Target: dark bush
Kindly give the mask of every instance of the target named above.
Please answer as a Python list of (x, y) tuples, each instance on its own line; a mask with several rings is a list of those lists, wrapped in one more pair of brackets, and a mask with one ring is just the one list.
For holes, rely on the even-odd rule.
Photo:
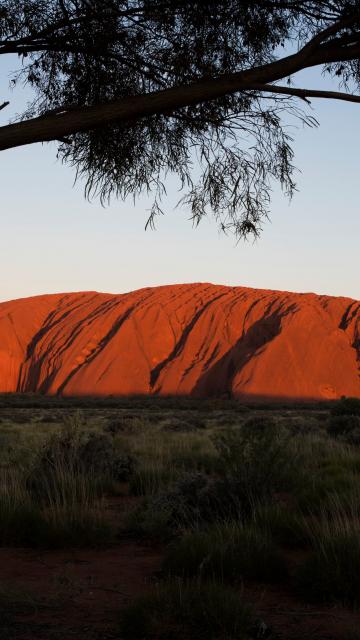
[(156, 412), (152, 411), (150, 411), (146, 413), (146, 418), (148, 422), (152, 424), (156, 424), (160, 423), (163, 419), (164, 417), (163, 413)]
[(112, 435), (116, 435), (118, 433), (132, 433), (138, 431), (144, 426), (144, 422), (141, 417), (135, 415), (129, 414), (124, 414), (116, 418), (109, 420), (105, 426), (104, 430)]
[(332, 415), (329, 421), (327, 430), (330, 436), (341, 439), (350, 444), (360, 444), (360, 415)]
[(13, 413), (11, 417), (11, 422), (13, 422), (15, 424), (27, 424), (31, 422), (31, 418), (27, 415), (25, 414)]
[(97, 474), (102, 475), (109, 476), (118, 481), (127, 481), (135, 469), (135, 462), (133, 457), (128, 454), (118, 454), (115, 449), (112, 439), (104, 434), (92, 433), (87, 440), (80, 444), (78, 451), (79, 466), (87, 471), (93, 471)]
[(80, 443), (77, 452), (78, 464), (86, 470), (92, 469), (96, 473), (107, 474), (111, 474), (112, 467), (114, 462), (115, 453), (112, 439), (108, 435), (97, 433), (91, 433), (86, 440)]
[(189, 414), (187, 418), (190, 423), (195, 427), (199, 429), (205, 429), (207, 426), (207, 421), (205, 417), (197, 412), (194, 412)]
[(185, 476), (179, 481), (174, 486), (166, 495), (158, 496), (159, 502), (165, 502), (172, 509), (173, 521), (182, 524), (193, 524), (197, 522), (210, 522), (239, 516), (244, 506), (244, 498), (236, 480), (217, 478), (213, 478), (201, 473), (196, 473)]
[(212, 416), (214, 423), (217, 427), (238, 425), (242, 424), (244, 418), (236, 413), (227, 411), (222, 413), (217, 413)]
[(136, 462), (133, 456), (126, 454), (121, 454), (123, 455), (118, 455), (114, 458), (111, 469), (111, 475), (115, 481), (124, 482), (128, 481), (133, 474), (136, 468)]
[(167, 490), (160, 492), (146, 501), (141, 509), (137, 514), (135, 528), (140, 532), (146, 533), (156, 538), (169, 538), (182, 529), (208, 523), (227, 520), (249, 514), (251, 507), (243, 490), (243, 486), (234, 479), (220, 478), (212, 478), (202, 473), (190, 473), (184, 475)]
[(350, 397), (344, 397), (337, 401), (330, 413), (334, 416), (340, 416), (344, 415), (348, 416), (352, 415), (353, 416), (360, 416), (360, 398)]
[(61, 416), (59, 416), (55, 414), (54, 415), (50, 414), (46, 414), (42, 416), (41, 417), (39, 420), (40, 423), (47, 423), (51, 424), (53, 423), (57, 423), (57, 424), (61, 422)]
[(175, 417), (171, 417), (163, 423), (162, 428), (164, 431), (175, 432), (184, 432), (184, 433), (188, 432), (197, 431), (198, 426), (191, 421), (180, 419)]
[(323, 434), (325, 425), (318, 420), (314, 417), (310, 415), (305, 415), (301, 416), (295, 416), (283, 418), (281, 419), (282, 423), (291, 434), (295, 436), (302, 435), (311, 435), (309, 434), (319, 435)]

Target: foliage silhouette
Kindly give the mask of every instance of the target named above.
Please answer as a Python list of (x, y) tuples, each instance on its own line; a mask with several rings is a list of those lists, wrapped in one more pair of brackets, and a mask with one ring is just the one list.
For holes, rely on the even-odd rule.
[[(213, 214), (222, 230), (233, 232), (239, 237), (257, 236), (268, 214), (272, 184), (277, 181), (290, 197), (295, 190), (292, 143), (287, 126), (291, 116), (311, 126), (318, 124), (312, 114), (302, 108), (312, 97), (360, 101), (360, 97), (349, 92), (358, 88), (360, 77), (360, 0), (302, 1), (290, 0), (202, 2), (186, 0), (35, 0), (2, 0), (0, 7), (0, 55), (18, 54), (21, 65), (12, 82), (27, 82), (35, 91), (35, 100), (24, 109), (19, 121), (0, 127), (0, 149), (51, 140), (60, 140), (58, 156), (75, 167), (76, 175), (86, 177), (86, 196), (99, 195), (103, 203), (113, 195), (124, 198), (151, 191), (153, 198), (148, 224), (152, 226), (158, 214), (163, 213), (161, 202), (168, 174), (176, 174), (183, 190), (182, 203), (190, 209), (192, 220), (196, 225), (206, 214)], [(340, 82), (341, 91), (323, 91), (320, 81), (316, 90), (299, 89), (291, 83), (297, 71), (315, 66)], [(6, 109), (7, 99), (0, 107)]]

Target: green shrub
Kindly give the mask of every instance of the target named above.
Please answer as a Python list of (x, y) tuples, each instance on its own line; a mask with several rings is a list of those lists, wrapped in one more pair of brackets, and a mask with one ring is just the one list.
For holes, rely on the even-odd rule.
[(141, 597), (122, 612), (121, 620), (121, 633), (124, 640), (248, 640), (249, 636), (248, 631), (254, 625), (253, 617), (248, 607), (243, 604), (239, 595), (236, 591), (217, 584), (181, 583), (170, 582), (160, 585), (149, 594)]
[(86, 434), (82, 428), (81, 416), (76, 414), (66, 420), (62, 429), (50, 437), (41, 448), (34, 462), (28, 478), (28, 487), (39, 499), (48, 496), (51, 491), (58, 492), (59, 488), (64, 489), (66, 483), (70, 485), (70, 490), (76, 488), (76, 483), (85, 484), (92, 484), (96, 493), (101, 494), (104, 486), (109, 486), (109, 481), (126, 481), (134, 471), (135, 465), (134, 458), (127, 454), (119, 455), (115, 449), (113, 439), (105, 434), (97, 433)]
[(259, 501), (269, 499), (274, 492), (285, 489), (289, 490), (298, 481), (300, 462), (299, 457), (290, 446), (291, 437), (288, 431), (279, 425), (271, 418), (259, 418), (255, 417), (248, 420), (241, 428), (229, 430), (217, 435), (214, 439), (217, 448), (223, 465), (223, 472), (232, 485), (237, 487), (237, 492), (242, 501), (247, 502), (251, 505)]
[(236, 582), (240, 582), (244, 579), (253, 579), (268, 582), (276, 582), (283, 579), (287, 573), (285, 560), (276, 547), (268, 533), (262, 531), (254, 524), (243, 525), (235, 522), (231, 523), (214, 525), (206, 530), (190, 532), (186, 534), (170, 548), (163, 564), (164, 573), (185, 577), (198, 577)]

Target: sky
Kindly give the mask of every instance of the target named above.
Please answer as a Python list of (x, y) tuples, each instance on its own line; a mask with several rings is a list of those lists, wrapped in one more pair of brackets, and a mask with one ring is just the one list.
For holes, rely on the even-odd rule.
[[(301, 170), (296, 176), (298, 190), (291, 203), (275, 188), (271, 204), (271, 221), (265, 222), (260, 240), (236, 243), (234, 237), (219, 234), (216, 222), (206, 218), (196, 229), (192, 227), (188, 211), (173, 208), (179, 197), (172, 180), (168, 185), (167, 215), (158, 219), (156, 231), (144, 230), (150, 204), (146, 197), (134, 203), (112, 200), (111, 206), (104, 208), (95, 200), (90, 203), (85, 200), (81, 183), (74, 185), (74, 170), (56, 160), (56, 144), (34, 145), (0, 152), (1, 205), (0, 232), (0, 301), (46, 293), (76, 291), (95, 291), (122, 293), (144, 287), (176, 283), (199, 282), (344, 296), (360, 299), (360, 217), (358, 192), (360, 179), (360, 105), (342, 102), (313, 100), (313, 113), (320, 122), (319, 129), (294, 129), (295, 164)], [(0, 102), (8, 98), (9, 73), (17, 64), (9, 57), (0, 62)], [(0, 124), (4, 124), (20, 107), (27, 93), (10, 94), (11, 106), (0, 112)], [(315, 86), (316, 71), (300, 74), (296, 86)]]

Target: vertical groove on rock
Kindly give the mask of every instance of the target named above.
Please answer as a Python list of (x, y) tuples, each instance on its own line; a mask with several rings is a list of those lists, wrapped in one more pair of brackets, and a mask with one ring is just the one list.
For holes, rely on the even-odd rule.
[(150, 388), (153, 389), (159, 377), (162, 370), (181, 353), (186, 343), (188, 337), (195, 325), (211, 304), (220, 298), (225, 297), (225, 293), (217, 296), (205, 303), (202, 308), (199, 309), (188, 324), (183, 330), (181, 337), (175, 345), (173, 350), (166, 359), (161, 362), (154, 368), (150, 371)]

